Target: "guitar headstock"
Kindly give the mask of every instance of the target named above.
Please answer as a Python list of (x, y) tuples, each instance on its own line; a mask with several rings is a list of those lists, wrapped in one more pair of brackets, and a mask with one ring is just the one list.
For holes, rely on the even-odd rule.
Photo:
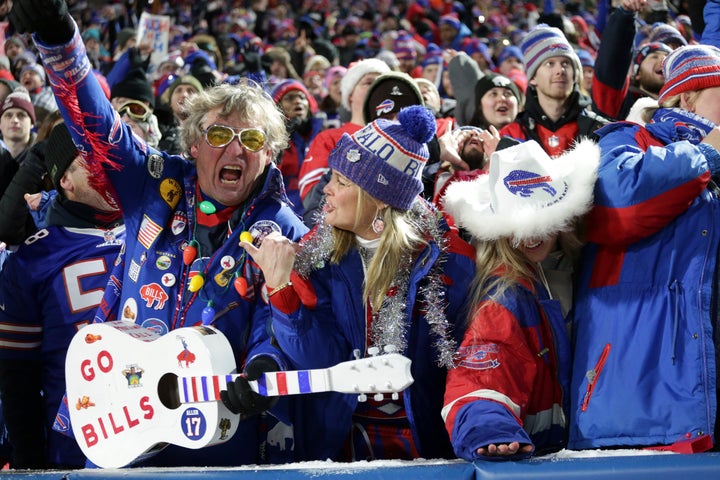
[(382, 400), (385, 394), (392, 394), (393, 399), (398, 399), (398, 393), (404, 390), (412, 384), (414, 380), (411, 374), (411, 360), (398, 353), (394, 353), (394, 349), (386, 347), (385, 351), (390, 353), (379, 354), (379, 349), (374, 347), (368, 350), (371, 356), (341, 363), (328, 369), (328, 377), (333, 391), (359, 394), (359, 401), (365, 401), (368, 394), (374, 394), (375, 400)]

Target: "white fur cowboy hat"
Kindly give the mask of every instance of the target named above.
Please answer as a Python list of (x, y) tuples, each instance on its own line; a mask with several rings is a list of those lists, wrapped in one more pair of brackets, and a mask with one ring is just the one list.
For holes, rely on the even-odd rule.
[(449, 186), (442, 201), (445, 211), (454, 217), (457, 224), (467, 230), (473, 237), (483, 240), (492, 240), (504, 237), (519, 240), (538, 239), (565, 230), (571, 226), (573, 220), (587, 212), (592, 204), (594, 187), (600, 156), (600, 147), (591, 140), (583, 140), (572, 149), (552, 160), (536, 141), (528, 141), (492, 154), (489, 173), (470, 181), (456, 182)]

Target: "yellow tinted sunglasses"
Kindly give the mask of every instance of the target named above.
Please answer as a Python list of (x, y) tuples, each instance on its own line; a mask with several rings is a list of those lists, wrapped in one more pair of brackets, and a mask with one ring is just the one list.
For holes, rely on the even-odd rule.
[(218, 124), (213, 124), (206, 129), (204, 133), (206, 141), (211, 147), (220, 148), (227, 146), (237, 137), (242, 146), (248, 150), (254, 152), (261, 150), (264, 147), (266, 138), (265, 134), (262, 130), (255, 128), (248, 128), (236, 130), (235, 128), (229, 126)]

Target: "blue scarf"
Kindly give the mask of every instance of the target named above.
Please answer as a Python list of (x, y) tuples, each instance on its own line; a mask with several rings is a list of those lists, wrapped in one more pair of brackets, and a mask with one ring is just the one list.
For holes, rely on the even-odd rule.
[(666, 144), (685, 140), (695, 145), (701, 142), (704, 138), (716, 125), (705, 118), (683, 109), (677, 108), (660, 108), (654, 114), (651, 122), (646, 125), (647, 130), (657, 138), (662, 139)]

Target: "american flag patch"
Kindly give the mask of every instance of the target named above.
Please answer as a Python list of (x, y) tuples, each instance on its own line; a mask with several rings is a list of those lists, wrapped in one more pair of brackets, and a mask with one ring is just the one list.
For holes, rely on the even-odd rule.
[(138, 240), (146, 249), (150, 249), (151, 246), (162, 230), (161, 226), (153, 221), (145, 214), (138, 233)]

